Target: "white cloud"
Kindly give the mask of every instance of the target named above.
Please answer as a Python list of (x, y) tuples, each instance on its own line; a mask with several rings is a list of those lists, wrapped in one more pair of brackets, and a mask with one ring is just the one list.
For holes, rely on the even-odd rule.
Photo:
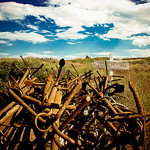
[(67, 42), (67, 43), (72, 45), (75, 44), (77, 44), (72, 42)]
[(46, 42), (49, 40), (47, 39), (43, 36), (39, 34), (32, 32), (23, 32), (16, 31), (12, 33), (10, 32), (0, 32), (0, 39), (5, 40), (3, 39), (13, 41), (20, 40), (28, 42), (31, 42), (35, 44), (36, 43), (41, 43)]
[(73, 45), (74, 44), (78, 44), (82, 42), (80, 41), (76, 41), (74, 40), (66, 43), (70, 44)]
[(38, 27), (31, 25), (27, 25), (27, 27), (33, 29), (34, 30), (38, 30)]
[(70, 59), (83, 58), (85, 58), (87, 55), (93, 57), (99, 57), (100, 56), (105, 57), (109, 57), (109, 54), (111, 53), (107, 52), (102, 52), (96, 53), (92, 52), (94, 53), (84, 52), (86, 53), (77, 53), (70, 55), (63, 56), (65, 57), (63, 58)]
[(114, 55), (114, 60), (115, 58), (118, 59), (126, 58), (128, 56), (122, 55)]
[(0, 55), (6, 56), (10, 54), (8, 53), (0, 53)]
[(51, 51), (43, 51), (43, 53), (47, 54), (51, 53), (55, 53)]
[(101, 52), (97, 53), (88, 53), (91, 54), (99, 56), (110, 56), (108, 55), (112, 53), (109, 52)]
[(10, 56), (8, 57), (10, 58), (20, 58), (20, 55), (12, 55)]
[(88, 55), (93, 57), (104, 56), (110, 56), (108, 55), (112, 53), (108, 52), (100, 52), (94, 53), (96, 52), (90, 53), (91, 52), (87, 52), (83, 53), (79, 53), (73, 54), (78, 57), (78, 56), (86, 58), (84, 57)]
[(129, 56), (134, 57), (149, 57), (150, 55), (150, 49), (129, 49), (127, 50), (123, 50), (126, 52), (130, 53)]
[(31, 53), (26, 53), (24, 57), (32, 57), (45, 58), (53, 58), (58, 59), (58, 56), (52, 55), (47, 55), (43, 54), (45, 55), (41, 54), (35, 53), (29, 52)]
[(99, 37), (99, 38), (104, 40), (105, 41), (109, 41), (111, 40), (107, 37), (106, 36), (106, 35), (97, 34), (97, 33), (94, 35)]
[(20, 4), (13, 2), (6, 2), (4, 3), (0, 3), (1, 12), (0, 15), (0, 20), (6, 20), (19, 19), (23, 19), (26, 15), (30, 15), (33, 7), (30, 5), (26, 5)]
[(85, 56), (91, 54), (89, 53), (85, 53), (87, 52), (83, 53), (85, 52), (81, 53), (77, 53), (74, 55), (78, 56), (82, 56), (80, 57)]
[(77, 26), (79, 27), (70, 28), (66, 30), (61, 31), (63, 30), (59, 31), (61, 30), (56, 30), (59, 32), (55, 35), (58, 37), (62, 39), (83, 39), (87, 37), (88, 36), (80, 33), (78, 32), (80, 31), (84, 31), (85, 29), (84, 28)]
[(40, 21), (45, 22), (47, 21), (43, 18), (39, 16), (37, 17)]
[(48, 0), (44, 3), (54, 5), (65, 5), (71, 2), (70, 0), (60, 0), (62, 1), (58, 0)]
[(10, 41), (0, 40), (0, 44), (3, 44), (7, 46), (12, 46), (12, 43), (8, 42)]
[(41, 33), (52, 33), (50, 31), (46, 30), (42, 30)]
[(135, 36), (131, 38), (133, 39), (133, 40), (132, 44), (136, 46), (140, 46), (139, 47), (150, 45), (150, 36)]
[(80, 58), (78, 56), (72, 55), (65, 55), (64, 58), (67, 59), (75, 59)]
[(114, 27), (113, 29), (102, 35), (99, 35), (99, 38), (106, 40), (112, 38), (116, 38), (124, 40), (133, 40), (133, 44), (140, 46), (145, 46), (150, 42), (145, 42), (144, 36), (140, 37), (142, 42), (138, 45), (137, 38), (131, 38), (131, 35), (135, 35), (141, 33), (145, 33), (150, 34), (150, 16), (149, 18), (150, 10), (150, 3), (140, 4), (142, 5), (137, 5), (129, 0), (49, 0), (49, 4), (56, 4), (61, 5), (58, 7), (54, 7), (51, 5), (48, 7), (40, 7), (34, 6), (27, 4), (19, 4), (14, 2), (10, 2), (0, 3), (0, 20), (23, 19), (28, 15), (32, 15), (36, 17), (40, 20), (44, 21), (46, 20), (39, 16), (43, 16), (47, 19), (52, 18), (57, 25), (63, 27), (69, 26), (72, 27), (65, 31), (57, 32), (57, 36), (62, 39), (84, 39), (90, 35), (84, 35), (78, 31), (83, 31), (82, 25), (83, 26), (89, 27), (95, 24), (103, 24), (105, 28), (105, 24), (113, 23)]

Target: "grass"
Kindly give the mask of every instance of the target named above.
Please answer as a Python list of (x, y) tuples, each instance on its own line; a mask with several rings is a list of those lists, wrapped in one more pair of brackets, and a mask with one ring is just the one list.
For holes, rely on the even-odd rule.
[[(124, 98), (119, 98), (120, 103), (125, 103), (129, 108), (134, 109), (135, 109), (134, 105), (135, 106), (132, 94), (129, 89), (128, 82), (131, 81), (134, 83), (138, 91), (143, 104), (144, 109), (145, 111), (149, 111), (150, 107), (150, 100), (149, 102), (150, 96), (150, 91), (149, 87), (150, 83), (150, 57), (146, 57), (148, 58), (141, 58), (125, 59), (122, 61), (126, 61), (130, 63), (130, 70), (128, 71), (118, 70), (114, 70), (114, 75), (122, 75), (125, 77), (118, 83), (125, 85), (125, 89), (124, 93), (121, 93), (122, 97), (127, 97), (126, 99)], [(7, 92), (8, 81), (10, 77), (9, 76), (10, 71), (13, 69), (13, 74), (16, 74), (16, 80), (20, 78), (22, 75), (21, 71), (20, 71), (12, 66), (12, 63), (14, 63), (24, 71), (25, 71), (27, 66), (25, 64), (22, 60), (23, 59), (7, 58), (1, 58), (0, 61), (0, 87), (1, 91), (3, 91)], [(84, 74), (84, 73), (89, 71), (90, 70), (95, 74), (93, 75), (97, 76), (97, 72), (96, 74), (97, 69), (93, 68), (93, 64), (92, 64), (94, 60), (104, 61), (110, 59), (106, 57), (96, 57), (98, 58), (84, 59), (80, 59), (82, 58), (71, 60), (66, 60), (66, 63), (63, 69), (63, 73), (65, 74), (67, 70), (69, 70), (75, 74), (76, 74), (76, 72), (72, 66), (71, 64), (73, 64), (76, 69), (78, 73)], [(25, 61), (28, 66), (33, 68), (37, 68), (41, 65), (44, 64), (44, 65), (34, 76), (38, 77), (39, 81), (43, 80), (43, 77), (47, 76), (53, 69), (55, 73), (56, 72), (58, 71), (56, 66), (59, 66), (59, 60), (51, 59), (43, 59), (28, 57), (29, 58), (25, 58)], [(105, 74), (105, 70), (99, 69), (98, 70), (101, 74), (103, 77)]]
[(132, 98), (132, 100), (131, 99), (127, 104), (127, 105), (131, 105), (133, 108), (131, 109), (135, 108), (132, 106), (134, 106), (132, 101), (133, 101), (134, 101), (132, 97), (133, 97), (131, 94), (131, 93), (128, 86), (128, 81), (132, 81), (136, 87), (136, 88), (139, 93), (140, 98), (143, 104), (143, 107), (145, 111), (149, 111), (150, 107), (150, 100), (149, 102), (150, 96), (150, 87), (149, 89), (150, 81), (150, 65), (142, 64), (130, 64), (130, 70), (125, 72), (126, 71), (116, 71), (116, 74), (120, 74), (124, 75), (124, 80), (122, 81), (125, 86), (126, 86), (125, 90), (124, 95), (126, 95), (126, 97), (130, 97), (130, 99)]
[[(150, 111), (150, 87), (149, 89), (150, 83), (150, 57), (146, 57), (148, 58), (136, 58), (124, 59), (123, 61), (129, 62), (130, 64), (130, 70), (128, 71), (118, 70), (114, 70), (114, 75), (120, 75), (125, 77), (123, 79), (119, 81), (119, 84), (123, 84), (125, 87), (125, 89), (123, 93), (119, 94), (121, 96), (116, 96), (118, 102), (124, 104), (128, 107), (133, 110), (136, 110), (134, 99), (132, 94), (129, 88), (128, 81), (132, 81), (136, 87), (143, 105), (144, 112), (146, 112)], [(25, 64), (21, 59), (7, 58), (1, 58), (0, 61), (0, 87), (1, 91), (3, 91), (7, 93), (8, 85), (8, 80), (11, 79), (9, 75), (12, 69), (12, 75), (16, 75), (15, 80), (19, 79), (22, 75), (21, 71), (20, 71), (12, 66), (12, 63), (14, 63), (24, 71), (25, 71), (27, 66)], [(98, 76), (97, 71), (96, 73), (97, 69), (101, 74), (103, 76), (105, 76), (105, 70), (93, 68), (93, 64), (92, 64), (94, 60), (104, 61), (110, 59), (106, 57), (98, 58), (84, 59), (82, 59), (66, 60), (66, 64), (63, 68), (63, 73), (65, 74), (69, 69), (72, 73), (76, 75), (76, 71), (74, 69), (71, 64), (73, 64), (78, 72), (82, 74), (89, 71), (90, 70), (93, 72), (94, 76)], [(59, 60), (51, 59), (43, 59), (28, 57), (29, 58), (25, 58), (25, 60), (29, 67), (32, 67), (37, 68), (41, 65), (44, 64), (43, 68), (38, 71), (34, 76), (38, 77), (39, 81), (43, 81), (43, 77), (48, 76), (48, 75), (53, 69), (57, 74), (57, 67), (55, 67), (59, 65)], [(149, 138), (150, 136), (150, 131), (146, 133)], [(146, 144), (148, 146), (150, 142), (149, 139)], [(150, 130), (149, 126), (148, 130)]]

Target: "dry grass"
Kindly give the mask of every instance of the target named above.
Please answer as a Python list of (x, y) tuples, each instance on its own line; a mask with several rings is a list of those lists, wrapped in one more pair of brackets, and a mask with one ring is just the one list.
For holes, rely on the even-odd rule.
[(130, 100), (125, 102), (131, 109), (134, 109), (134, 105), (135, 106), (132, 94), (129, 89), (128, 84), (129, 81), (132, 81), (136, 87), (136, 88), (139, 93), (140, 98), (143, 104), (144, 111), (149, 111), (150, 109), (150, 87), (149, 89), (150, 81), (150, 65), (142, 64), (131, 64), (130, 66), (130, 70), (128, 71), (115, 71), (115, 74), (120, 75), (124, 75), (124, 79), (120, 82), (125, 85), (125, 92), (122, 94), (125, 96)]
[[(118, 101), (123, 104), (124, 104), (128, 107), (133, 110), (136, 110), (134, 99), (132, 94), (130, 90), (129, 91), (128, 81), (132, 81), (136, 87), (143, 105), (144, 112), (150, 112), (150, 87), (149, 89), (150, 83), (150, 57), (146, 58), (138, 59), (127, 59), (123, 61), (125, 61), (130, 62), (130, 70), (128, 71), (115, 70), (113, 75), (123, 75), (124, 77), (123, 79), (119, 81), (119, 84), (123, 84), (125, 87), (125, 91), (117, 96)], [(71, 70), (75, 75), (76, 73), (72, 66), (70, 65), (72, 64), (74, 65), (78, 72), (82, 74), (89, 71), (90, 70), (95, 74), (93, 75), (97, 76), (96, 69), (93, 68), (92, 62), (95, 60), (105, 60), (109, 58), (96, 58), (94, 59), (85, 59), (67, 60), (65, 65), (63, 69), (64, 74), (67, 70)], [(16, 63), (19, 67), (23, 69), (25, 66), (22, 61), (21, 59), (17, 59), (3, 58), (4, 59), (0, 59), (0, 87), (1, 91), (7, 91), (7, 85), (9, 77), (9, 73), (11, 69), (11, 66), (12, 62)], [(40, 77), (47, 76), (51, 69), (52, 68), (57, 71), (56, 65), (58, 65), (59, 60), (47, 59), (49, 60), (39, 59), (27, 58), (26, 60), (29, 64), (31, 66), (37, 67), (41, 65), (42, 64), (44, 64), (44, 68), (35, 75)], [(150, 127), (147, 128), (147, 132), (146, 149), (148, 150), (150, 147)], [(105, 70), (99, 70), (102, 76), (105, 75)]]
[[(135, 109), (135, 105), (132, 94), (129, 89), (128, 82), (132, 81), (136, 87), (139, 93), (141, 101), (142, 101), (144, 109), (144, 111), (149, 111), (150, 109), (150, 87), (149, 89), (150, 83), (150, 57), (146, 57), (148, 58), (132, 59), (127, 59), (122, 61), (126, 61), (130, 62), (130, 70), (128, 71), (114, 70), (114, 75), (122, 75), (125, 77), (118, 83), (125, 85), (125, 89), (124, 93), (120, 94), (124, 97), (120, 97), (119, 100), (120, 102), (125, 104), (131, 109)], [(95, 76), (99, 75), (95, 72), (97, 71), (94, 67), (93, 69), (93, 64), (92, 64), (94, 60), (98, 60), (103, 61), (109, 59), (105, 57), (103, 58), (82, 59), (68, 60), (66, 60), (66, 63), (63, 69), (63, 73), (65, 74), (67, 70), (71, 70), (75, 75), (76, 73), (71, 64), (73, 64), (78, 72), (82, 74), (91, 70)], [(6, 88), (9, 77), (9, 73), (12, 67), (11, 64), (14, 63), (18, 65), (21, 69), (25, 69), (25, 65), (21, 59), (7, 58), (4, 58), (0, 59), (0, 89), (6, 91)], [(47, 76), (47, 75), (52, 69), (52, 68), (57, 72), (58, 60), (52, 59), (43, 59), (33, 58), (29, 57), (24, 60), (29, 64), (30, 67), (38, 67), (42, 64), (44, 64), (44, 67), (35, 75), (39, 77), (40, 80), (43, 76)], [(105, 70), (99, 70), (102, 76), (105, 75)], [(142, 59), (142, 64), (141, 62)], [(122, 98), (125, 97), (127, 98)]]

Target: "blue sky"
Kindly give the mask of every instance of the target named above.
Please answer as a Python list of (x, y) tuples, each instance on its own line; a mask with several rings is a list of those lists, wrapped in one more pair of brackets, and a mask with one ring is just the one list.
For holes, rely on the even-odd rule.
[(113, 53), (115, 58), (144, 57), (150, 56), (150, 0), (78, 0), (17, 0), (13, 1), (9, 0), (0, 0), (0, 58), (7, 57), (17, 58), (21, 55), (24, 57), (49, 57), (59, 59), (63, 58), (68, 59), (83, 58), (87, 55), (94, 57), (107, 57), (111, 53)]

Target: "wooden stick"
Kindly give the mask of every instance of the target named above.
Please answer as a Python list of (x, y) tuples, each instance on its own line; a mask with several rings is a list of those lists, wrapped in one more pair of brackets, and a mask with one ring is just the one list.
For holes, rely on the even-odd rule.
[(137, 109), (139, 114), (143, 114), (143, 110), (141, 101), (139, 97), (139, 95), (136, 88), (132, 82), (129, 82), (129, 86), (132, 93), (134, 97), (136, 104)]

